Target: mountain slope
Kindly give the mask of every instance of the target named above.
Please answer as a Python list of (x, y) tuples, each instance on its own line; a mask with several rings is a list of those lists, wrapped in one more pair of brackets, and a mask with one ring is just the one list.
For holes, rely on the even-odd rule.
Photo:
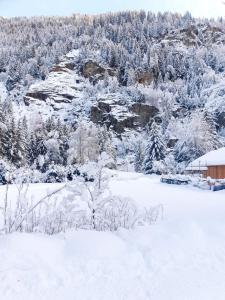
[[(139, 157), (143, 158), (151, 124), (155, 121), (159, 126), (166, 146), (164, 156), (166, 158), (165, 173), (175, 168), (181, 172), (190, 161), (212, 150), (224, 145), (225, 133), (224, 79), (225, 75), (225, 24), (223, 19), (218, 20), (194, 19), (188, 13), (183, 16), (169, 13), (155, 15), (150, 12), (128, 12), (92, 16), (76, 16), (65, 18), (40, 18), (1, 20), (2, 30), (0, 41), (1, 50), (0, 57), (0, 79), (8, 94), (2, 109), (10, 111), (8, 103), (12, 102), (16, 121), (25, 115), (28, 120), (28, 143), (30, 148), (31, 137), (37, 133), (37, 124), (48, 129), (42, 131), (44, 145), (49, 145), (48, 140), (60, 136), (55, 127), (42, 124), (52, 117), (50, 122), (57, 123), (59, 118), (62, 124), (70, 127), (65, 146), (67, 159), (72, 150), (74, 133), (82, 120), (88, 126), (93, 123), (99, 128), (106, 128), (114, 139), (112, 145), (118, 159), (127, 160), (132, 166), (139, 150)], [(36, 154), (32, 164), (39, 155), (45, 156), (48, 149)], [(20, 42), (14, 32), (19, 28)], [(60, 160), (54, 157), (53, 161), (58, 164)], [(34, 155), (26, 152), (25, 157)], [(0, 153), (1, 157), (5, 159), (5, 154)], [(7, 161), (11, 159), (8, 153)], [(56, 148), (54, 152), (60, 152)]]

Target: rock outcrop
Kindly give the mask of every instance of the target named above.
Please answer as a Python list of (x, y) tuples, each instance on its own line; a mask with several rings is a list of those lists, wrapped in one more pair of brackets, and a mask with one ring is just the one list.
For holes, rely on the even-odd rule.
[(35, 102), (37, 105), (38, 101), (47, 103), (53, 107), (53, 109), (58, 110), (59, 104), (70, 104), (74, 99), (78, 99), (81, 95), (83, 89), (84, 83), (84, 79), (80, 76), (74, 71), (75, 67), (72, 56), (66, 56), (64, 60), (60, 63), (52, 68), (48, 76), (44, 81), (40, 81), (32, 85), (27, 92), (24, 98), (25, 105), (29, 105)]
[[(65, 57), (63, 61), (53, 67), (50, 72), (47, 78), (32, 85), (27, 92), (24, 98), (25, 103), (31, 111), (36, 108), (41, 115), (48, 115), (47, 111), (51, 110), (51, 114), (58, 116), (63, 116), (64, 120), (68, 118), (77, 119), (85, 111), (86, 116), (88, 114), (85, 108), (86, 104), (83, 96), (86, 84), (90, 81), (94, 83), (105, 78), (105, 76), (114, 76), (114, 70), (109, 68), (104, 67), (95, 62), (90, 60), (84, 64), (79, 74), (79, 68), (75, 66), (74, 60), (74, 56), (70, 55)], [(122, 95), (118, 93), (113, 93), (100, 96), (97, 101), (89, 99), (90, 115), (90, 120), (97, 124), (105, 124), (111, 129), (120, 134), (128, 130), (137, 130), (146, 126), (149, 121), (157, 115), (159, 111), (156, 107), (141, 103), (135, 102), (127, 96)], [(143, 83), (150, 84), (153, 78), (150, 73), (140, 74), (139, 80)]]
[(151, 106), (143, 103), (134, 103), (134, 104), (130, 106), (130, 110), (135, 116), (135, 123), (139, 125), (137, 126), (144, 127), (148, 124), (150, 120), (156, 116), (159, 112), (159, 111), (155, 106)]
[(113, 69), (109, 68), (105, 68), (101, 66), (96, 62), (89, 60), (91, 61), (86, 62), (81, 68), (81, 73), (84, 77), (89, 79), (91, 82), (95, 83), (99, 80), (103, 80), (104, 79), (106, 75), (113, 76), (115, 76), (115, 72)]
[(154, 80), (154, 76), (153, 72), (147, 71), (146, 72), (142, 72), (137, 74), (136, 79), (136, 81), (140, 84), (146, 85), (150, 85)]
[(137, 103), (126, 105), (124, 105), (123, 101), (116, 95), (108, 95), (104, 98), (99, 99), (97, 103), (92, 106), (90, 116), (91, 121), (97, 124), (106, 124), (108, 128), (112, 129), (119, 134), (120, 134), (129, 129), (136, 129), (145, 127), (151, 119), (155, 117), (159, 112), (156, 107), (141, 103)]
[(214, 43), (217, 44), (225, 44), (225, 39), (224, 32), (218, 27), (213, 27), (208, 24), (201, 25), (199, 24), (198, 26), (194, 25), (190, 25), (189, 27), (181, 29), (173, 30), (166, 33), (163, 37), (161, 41), (164, 43), (172, 45), (179, 45), (181, 42), (184, 46), (188, 47), (205, 45)]

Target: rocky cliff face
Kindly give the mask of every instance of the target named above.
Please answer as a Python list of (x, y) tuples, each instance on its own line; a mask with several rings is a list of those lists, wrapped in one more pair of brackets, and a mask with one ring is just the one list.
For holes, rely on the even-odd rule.
[[(102, 61), (91, 57), (77, 62), (79, 51), (75, 50), (66, 55), (59, 64), (55, 65), (50, 71), (48, 76), (44, 81), (40, 81), (32, 85), (28, 90), (24, 98), (25, 103), (31, 111), (35, 110), (39, 112), (42, 116), (51, 114), (67, 120), (74, 121), (84, 115), (96, 124), (105, 124), (119, 135), (128, 130), (139, 130), (159, 114), (157, 103), (144, 103), (143, 98), (141, 101), (129, 99), (129, 95), (125, 95), (115, 91), (102, 92), (101, 88), (93, 93), (87, 93), (87, 86), (95, 87), (105, 80), (113, 80), (118, 83), (120, 75), (118, 70), (105, 65)], [(192, 25), (184, 29), (172, 30), (159, 38), (155, 43), (162, 50), (168, 46), (176, 49), (175, 54), (179, 58), (183, 56), (183, 52), (192, 47), (197, 47), (208, 44), (225, 44), (225, 35), (219, 28), (204, 24), (205, 25)], [(214, 113), (219, 128), (225, 128), (225, 107), (221, 105), (224, 95), (224, 84), (220, 83), (204, 90), (201, 94), (201, 98), (206, 108)], [(139, 85), (146, 87), (151, 86), (159, 74), (157, 68), (150, 68), (147, 70), (137, 70), (134, 75), (134, 89)], [(175, 110), (171, 109), (174, 118), (187, 115), (189, 112), (180, 106)], [(177, 78), (174, 68), (168, 68), (167, 73), (167, 78), (172, 84)]]
[(176, 30), (172, 30), (166, 34), (165, 35), (161, 40), (162, 43), (164, 43), (178, 46), (180, 42), (181, 45), (182, 44), (187, 47), (198, 46), (210, 44), (210, 45), (215, 44), (225, 44), (225, 39), (224, 32), (219, 28), (214, 26), (203, 24), (199, 24), (198, 26), (194, 25), (190, 25), (189, 27)]
[(84, 79), (75, 72), (75, 66), (73, 63), (73, 56), (70, 54), (66, 56), (62, 62), (52, 68), (46, 80), (38, 82), (32, 85), (29, 89), (24, 99), (26, 105), (29, 105), (34, 102), (37, 104), (41, 101), (44, 101), (54, 108), (52, 109), (58, 110), (61, 103), (66, 103), (70, 104), (73, 99), (79, 98), (83, 89), (84, 83)]
[(94, 123), (101, 124), (106, 124), (110, 128), (111, 128), (116, 132), (120, 134), (124, 132), (125, 130), (130, 129), (136, 129), (145, 127), (149, 121), (156, 116), (159, 112), (157, 108), (143, 103), (131, 103), (128, 105), (124, 105), (122, 99), (117, 95), (107, 95), (106, 97), (98, 100), (91, 108), (90, 118)]
[(100, 65), (96, 62), (92, 61), (84, 62), (81, 68), (77, 66), (74, 62), (74, 60), (77, 54), (77, 51), (73, 51), (66, 55), (61, 62), (53, 67), (50, 71), (48, 76), (46, 80), (40, 81), (32, 85), (28, 90), (24, 98), (25, 104), (28, 105), (33, 102), (42, 101), (46, 102), (51, 105), (54, 109), (58, 110), (58, 104), (63, 103), (71, 103), (75, 99), (79, 99), (84, 89), (85, 85), (88, 81), (94, 84), (103, 79), (107, 76), (115, 76), (115, 72), (110, 68), (105, 68)]
[(100, 80), (103, 80), (107, 75), (111, 76), (115, 76), (116, 74), (116, 72), (111, 68), (105, 68), (98, 64), (98, 63), (91, 60), (87, 62), (83, 64), (83, 65), (81, 68), (81, 73), (84, 77), (89, 79), (91, 82), (95, 84), (96, 83)]
[[(122, 95), (118, 93), (110, 93), (104, 94), (93, 100), (85, 95), (85, 89), (88, 84), (93, 85), (109, 76), (113, 77), (116, 73), (113, 69), (104, 67), (96, 62), (90, 60), (83, 63), (81, 68), (74, 63), (74, 59), (77, 53), (70, 53), (57, 65), (52, 68), (46, 80), (35, 83), (29, 89), (24, 99), (26, 105), (32, 110), (37, 109), (43, 116), (44, 112), (44, 106), (51, 114), (62, 117), (66, 120), (79, 118), (84, 111), (87, 110), (86, 104), (90, 105), (87, 115), (91, 121), (97, 124), (105, 124), (119, 135), (128, 130), (137, 130), (146, 126), (147, 123), (159, 113), (158, 108), (142, 103), (136, 103)], [(151, 74), (140, 74), (139, 78), (142, 83), (149, 84), (152, 80)]]

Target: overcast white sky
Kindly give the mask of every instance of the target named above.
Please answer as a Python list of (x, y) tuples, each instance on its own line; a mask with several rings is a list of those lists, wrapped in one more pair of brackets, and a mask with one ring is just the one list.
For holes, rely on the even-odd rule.
[(222, 4), (223, 0), (113, 0), (109, 1), (105, 0), (0, 0), (0, 16), (22, 16), (45, 15), (70, 15), (74, 13), (84, 13), (93, 14), (111, 11), (128, 10), (139, 10), (141, 9), (155, 11), (174, 11), (183, 13), (187, 11), (191, 12), (193, 16), (212, 17), (225, 16), (225, 5)]

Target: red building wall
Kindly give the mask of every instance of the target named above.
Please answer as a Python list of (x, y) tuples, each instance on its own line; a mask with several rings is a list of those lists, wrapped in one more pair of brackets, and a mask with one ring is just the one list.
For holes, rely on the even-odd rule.
[(209, 165), (208, 170), (204, 171), (203, 174), (204, 177), (208, 177), (208, 176), (214, 179), (225, 179), (225, 165), (221, 166), (210, 166)]

